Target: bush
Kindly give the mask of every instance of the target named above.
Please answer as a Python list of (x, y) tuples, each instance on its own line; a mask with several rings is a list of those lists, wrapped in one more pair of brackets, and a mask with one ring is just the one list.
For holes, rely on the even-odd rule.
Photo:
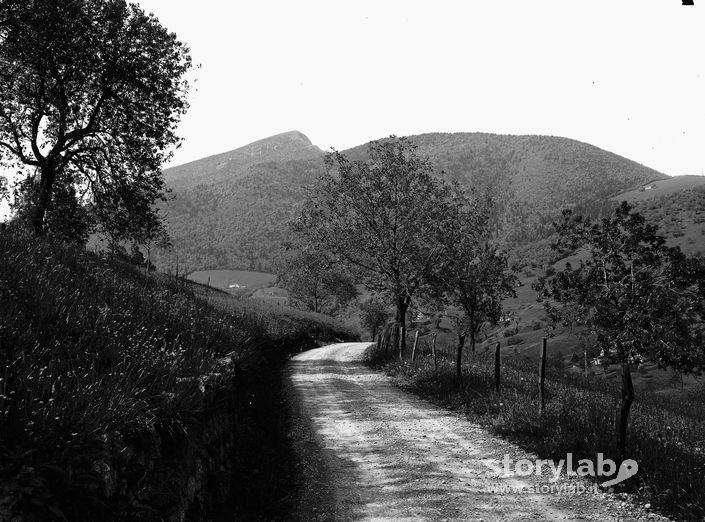
[(503, 337), (508, 338), (513, 336), (517, 334), (519, 330), (518, 326), (513, 328), (509, 328), (505, 329), (502, 333)]
[(510, 336), (512, 337), (507, 338), (506, 343), (509, 346), (511, 346), (519, 344), (523, 342), (524, 340), (521, 336), (517, 335)]

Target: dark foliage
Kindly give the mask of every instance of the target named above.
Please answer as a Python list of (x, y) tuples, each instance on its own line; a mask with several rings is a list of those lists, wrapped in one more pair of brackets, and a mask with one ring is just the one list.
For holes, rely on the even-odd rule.
[(84, 239), (86, 226), (97, 224), (106, 232), (140, 231), (145, 223), (160, 223), (153, 203), (166, 197), (160, 166), (170, 157), (169, 149), (180, 141), (174, 133), (180, 117), (187, 108), (185, 75), (191, 65), (188, 49), (151, 16), (124, 0), (36, 0), (32, 2), (5, 0), (0, 5), (0, 152), (3, 163), (23, 169), (29, 176), (21, 186), (17, 203), (20, 217), (29, 221), (37, 232), (49, 232), (76, 240)]

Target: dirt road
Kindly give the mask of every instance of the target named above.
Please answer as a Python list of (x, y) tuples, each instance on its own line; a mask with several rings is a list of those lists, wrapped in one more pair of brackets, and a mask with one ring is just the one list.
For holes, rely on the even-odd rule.
[[(563, 475), (555, 484), (549, 481), (552, 475), (549, 469), (541, 476), (505, 475), (501, 461), (507, 453), (514, 463), (520, 459), (535, 461), (536, 457), (501, 439), (454, 413), (442, 410), (395, 387), (389, 378), (366, 367), (362, 361), (367, 343), (332, 345), (302, 353), (290, 362), (290, 396), (296, 416), (292, 436), (308, 477), (296, 517), (308, 520), (608, 520), (664, 520), (629, 502), (595, 489), (595, 484)], [(554, 490), (547, 493), (546, 488), (552, 485)]]

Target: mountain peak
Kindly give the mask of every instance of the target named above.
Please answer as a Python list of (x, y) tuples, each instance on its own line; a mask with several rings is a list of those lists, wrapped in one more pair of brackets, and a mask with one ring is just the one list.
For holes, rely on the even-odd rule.
[(267, 140), (272, 140), (276, 139), (285, 140), (297, 141), (309, 146), (313, 146), (313, 145), (309, 138), (302, 132), (295, 130), (290, 131), (278, 134), (266, 139)]
[(299, 131), (293, 130), (261, 139), (239, 148), (164, 170), (165, 179), (170, 185), (182, 188), (190, 187), (200, 184), (208, 184), (224, 180), (237, 178), (246, 170), (255, 164), (274, 161), (279, 162), (304, 159), (309, 159), (320, 156), (322, 151), (312, 143), (306, 135)]

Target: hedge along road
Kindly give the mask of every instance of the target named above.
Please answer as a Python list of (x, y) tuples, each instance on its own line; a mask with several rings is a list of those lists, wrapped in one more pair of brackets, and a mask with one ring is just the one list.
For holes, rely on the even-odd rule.
[[(370, 343), (346, 343), (332, 345), (304, 352), (293, 358), (289, 365), (289, 401), (293, 415), (291, 437), (299, 464), (300, 490), (295, 512), (289, 515), (300, 520), (454, 520), (666, 520), (647, 511), (630, 500), (623, 500), (597, 489), (593, 482), (563, 474), (555, 484), (548, 481), (554, 474), (545, 465), (543, 475), (519, 476), (512, 465), (510, 475), (505, 474), (501, 461), (506, 453), (514, 463), (523, 458), (534, 462), (537, 458), (455, 413), (441, 409), (394, 386), (390, 378), (367, 367), (363, 356)], [(554, 491), (541, 493), (541, 487), (553, 485)]]

